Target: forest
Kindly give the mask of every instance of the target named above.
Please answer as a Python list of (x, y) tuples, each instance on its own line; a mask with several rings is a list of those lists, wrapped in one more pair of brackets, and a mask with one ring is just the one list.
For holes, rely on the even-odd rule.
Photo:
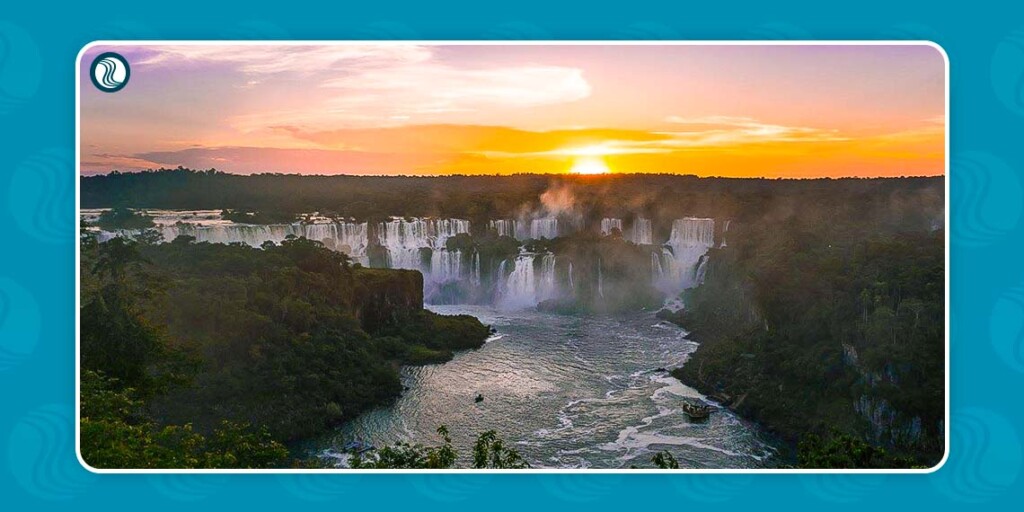
[[(479, 227), (494, 219), (571, 213), (581, 229), (552, 238), (522, 240), (474, 229), (447, 239), (446, 250), (478, 255), (485, 283), (521, 251), (555, 254), (554, 279), (573, 296), (543, 300), (537, 308), (569, 314), (608, 314), (657, 309), (664, 299), (651, 283), (651, 256), (670, 235), (674, 218), (701, 217), (717, 219), (701, 285), (681, 293), (685, 309), (657, 314), (684, 327), (701, 347), (672, 375), (746, 418), (760, 423), (794, 449), (793, 464), (805, 467), (929, 467), (941, 459), (945, 436), (945, 283), (944, 178), (778, 180), (701, 178), (675, 175), (378, 177), (263, 175), (245, 176), (181, 169), (82, 177), (82, 207), (111, 209), (96, 221), (103, 228), (144, 230), (153, 224), (131, 209), (222, 209), (225, 220), (249, 224), (299, 223), (309, 213), (370, 223), (394, 217), (462, 218)], [(326, 430), (400, 394), (399, 365), (444, 362), (456, 351), (479, 347), (491, 332), (472, 317), (443, 317), (424, 310), (424, 277), (420, 271), (365, 268), (317, 241), (295, 238), (260, 248), (197, 242), (186, 235), (162, 245), (144, 236), (100, 243), (86, 235), (82, 242), (83, 441), (94, 430), (124, 441), (113, 446), (82, 445), (110, 467), (145, 462), (126, 458), (141, 435), (165, 464), (190, 467), (302, 465), (284, 450), (285, 443)], [(369, 467), (451, 467), (451, 447), (442, 428), (440, 446), (400, 445), (357, 463)], [(651, 219), (654, 244), (641, 246), (624, 238), (620, 229), (601, 236), (593, 229), (606, 217)], [(497, 434), (484, 432), (473, 450), (485, 450), (491, 463), (516, 467), (521, 461), (504, 451)], [(455, 281), (439, 291), (441, 301), (479, 298)], [(369, 247), (369, 267), (379, 267), (385, 256)], [(655, 466), (674, 467), (671, 453), (659, 453)], [(190, 446), (186, 460), (170, 457), (184, 444)], [(576, 282), (569, 284), (570, 272), (563, 262), (575, 262)], [(241, 438), (251, 452), (231, 452)]]
[(371, 269), (351, 265), (345, 256), (306, 239), (292, 239), (258, 249), (247, 246), (197, 243), (184, 236), (166, 245), (118, 238), (101, 244), (87, 236), (82, 240), (81, 361), (82, 383), (82, 449), (85, 460), (96, 467), (269, 467), (288, 463), (283, 443), (317, 433), (397, 396), (401, 391), (397, 368), (401, 364), (422, 364), (449, 360), (454, 351), (480, 347), (491, 331), (471, 316), (441, 316), (422, 309), (422, 276), (416, 271)]
[[(945, 353), (944, 342), (944, 232), (882, 232), (848, 218), (834, 217), (826, 224), (809, 218), (793, 219), (780, 231), (767, 222), (735, 225), (728, 249), (712, 249), (704, 285), (687, 292), (685, 311), (661, 315), (685, 326), (702, 345), (686, 364), (672, 374), (751, 419), (761, 422), (788, 441), (809, 451), (833, 438), (861, 439), (889, 451), (888, 457), (869, 457), (864, 467), (934, 466), (942, 457), (944, 446)], [(836, 468), (820, 458), (807, 456), (806, 463)]]

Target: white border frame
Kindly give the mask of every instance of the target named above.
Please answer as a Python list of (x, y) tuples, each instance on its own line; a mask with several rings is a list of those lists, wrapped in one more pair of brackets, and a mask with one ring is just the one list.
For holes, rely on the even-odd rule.
[[(75, 285), (75, 453), (80, 464), (90, 472), (101, 474), (327, 474), (476, 474), (480, 473), (531, 474), (794, 474), (928, 474), (940, 470), (949, 459), (950, 445), (950, 222), (949, 216), (950, 200), (950, 64), (948, 55), (944, 48), (935, 42), (926, 40), (829, 40), (795, 41), (737, 40), (725, 41), (703, 40), (696, 41), (672, 40), (619, 41), (611, 40), (515, 40), (493, 41), (459, 40), (290, 40), (286, 41), (258, 40), (198, 40), (184, 41), (162, 40), (120, 41), (96, 40), (85, 45), (78, 53), (75, 63), (75, 224), (76, 228), (75, 253), (76, 280)], [(81, 61), (86, 52), (97, 46), (151, 46), (174, 45), (199, 46), (337, 46), (355, 44), (379, 45), (490, 46), (516, 45), (529, 46), (557, 45), (566, 46), (606, 45), (651, 46), (928, 46), (942, 55), (945, 68), (944, 114), (945, 262), (944, 290), (945, 298), (945, 382), (944, 455), (936, 466), (923, 469), (728, 469), (723, 468), (666, 470), (649, 468), (631, 469), (610, 469), (535, 468), (520, 470), (471, 469), (183, 469), (101, 469), (90, 466), (81, 455), (80, 433), (80, 364), (81, 252), (80, 240), (81, 178), (81, 90), (82, 82)]]

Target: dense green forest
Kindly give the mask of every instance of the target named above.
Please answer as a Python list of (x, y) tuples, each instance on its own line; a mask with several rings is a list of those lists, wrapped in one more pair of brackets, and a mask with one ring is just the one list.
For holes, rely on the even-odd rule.
[(606, 217), (620, 217), (628, 222), (635, 216), (669, 220), (655, 225), (655, 240), (666, 240), (672, 219), (693, 216), (751, 222), (767, 211), (792, 214), (806, 207), (823, 214), (856, 217), (864, 227), (888, 229), (909, 225), (928, 225), (943, 219), (943, 178), (774, 180), (762, 179), (706, 178), (676, 175), (620, 174), (590, 176), (525, 174), (508, 176), (381, 177), (373, 176), (312, 176), (277, 174), (237, 175), (210, 170), (178, 169), (131, 173), (114, 173), (81, 178), (81, 203), (83, 208), (115, 207), (185, 209), (228, 209), (252, 222), (272, 222), (314, 211), (363, 221), (396, 216), (426, 216), (467, 219), (482, 227), (490, 219), (513, 216), (526, 210), (545, 209), (555, 212), (570, 208), (581, 214), (584, 226)]
[(490, 330), (470, 316), (440, 316), (422, 309), (422, 275), (414, 271), (366, 269), (351, 265), (344, 255), (323, 248), (320, 243), (297, 238), (255, 249), (247, 246), (197, 243), (185, 236), (164, 245), (117, 238), (102, 244), (87, 236), (82, 242), (82, 311), (81, 342), (83, 457), (94, 466), (109, 467), (265, 467), (286, 464), (281, 443), (314, 434), (400, 394), (398, 365), (446, 361), (457, 350), (481, 347)]
[[(824, 222), (808, 217), (790, 219), (785, 229), (772, 229), (772, 222), (741, 224), (731, 229), (728, 249), (712, 249), (705, 284), (687, 293), (685, 311), (663, 315), (689, 328), (702, 347), (674, 375), (705, 393), (724, 402), (744, 416), (760, 421), (794, 444), (803, 437), (805, 451), (813, 451), (816, 441), (849, 434), (889, 450), (891, 456), (907, 455), (914, 464), (931, 466), (942, 457), (944, 438), (944, 231), (881, 232), (859, 223), (856, 218), (835, 216)], [(868, 458), (870, 464), (887, 465), (880, 458)], [(807, 456), (803, 463), (821, 460)]]
[[(82, 207), (115, 207), (98, 221), (111, 229), (145, 229), (148, 218), (124, 208), (223, 209), (225, 219), (254, 224), (286, 222), (311, 212), (371, 222), (393, 216), (432, 216), (470, 219), (474, 231), (447, 239), (447, 249), (478, 255), (485, 283), (522, 250), (557, 255), (554, 273), (563, 290), (569, 285), (568, 261), (576, 265), (572, 296), (544, 301), (539, 308), (562, 312), (608, 313), (656, 308), (663, 298), (651, 283), (651, 256), (669, 236), (673, 219), (691, 216), (717, 219), (703, 285), (684, 292), (685, 310), (659, 314), (687, 329), (701, 346), (673, 376), (773, 431), (794, 448), (797, 464), (804, 467), (885, 467), (932, 466), (941, 458), (944, 441), (945, 236), (943, 178), (804, 180), (721, 179), (671, 175), (375, 177), (266, 175), (244, 176), (178, 169), (82, 178)], [(480, 346), (489, 330), (470, 317), (442, 317), (423, 310), (423, 277), (419, 272), (363, 268), (316, 242), (297, 238), (263, 248), (198, 243), (186, 237), (164, 245), (142, 236), (133, 241), (82, 242), (82, 363), (102, 429), (125, 433), (142, 428), (158, 444), (184, 438), (194, 448), (187, 464), (302, 464), (277, 457), (281, 443), (311, 435), (399, 394), (398, 365), (443, 362), (457, 350)], [(479, 230), (489, 221), (537, 211), (572, 215), (584, 228), (552, 239), (520, 241)], [(397, 446), (362, 462), (367, 467), (428, 467), (448, 461), (445, 444), (434, 447)], [(617, 233), (600, 237), (592, 228), (607, 216), (629, 221), (638, 215), (652, 220), (654, 246), (637, 246)], [(477, 300), (464, 282), (445, 283), (438, 297)], [(234, 453), (215, 441), (244, 435), (253, 453)], [(654, 461), (659, 468), (678, 465), (667, 452)], [(370, 266), (380, 266), (380, 247), (369, 247)], [(493, 448), (495, 437), (480, 441)]]

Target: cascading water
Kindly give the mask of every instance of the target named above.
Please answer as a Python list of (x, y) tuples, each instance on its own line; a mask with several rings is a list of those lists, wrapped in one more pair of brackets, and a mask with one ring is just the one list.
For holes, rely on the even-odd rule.
[(698, 270), (707, 252), (714, 244), (714, 219), (706, 218), (682, 218), (674, 221), (671, 234), (662, 251), (660, 264), (662, 269), (659, 276), (655, 274), (656, 286), (668, 295), (674, 295), (685, 289), (699, 285), (703, 277)]
[(345, 253), (355, 261), (364, 265), (368, 263), (367, 253), (368, 241), (367, 223), (341, 222), (319, 223), (312, 224), (302, 223), (262, 225), (229, 223), (209, 224), (198, 224), (179, 221), (174, 224), (155, 226), (165, 241), (171, 241), (182, 235), (195, 237), (196, 242), (221, 243), (219, 244), (242, 243), (254, 247), (259, 247), (266, 242), (282, 243), (288, 236), (301, 237), (322, 242), (330, 249)]
[(634, 219), (632, 227), (630, 239), (634, 244), (641, 245), (649, 245), (653, 244), (653, 236), (652, 221), (649, 219), (638, 217)]
[(722, 240), (720, 247), (723, 248), (727, 247), (726, 239), (725, 236), (728, 232), (731, 221), (732, 220), (726, 220), (723, 227)]
[(499, 236), (506, 236), (515, 238), (519, 238), (519, 221), (508, 219), (500, 219), (498, 220), (493, 220), (489, 221), (489, 228)]
[(471, 284), (478, 287), (482, 284), (481, 275), (481, 271), (480, 256), (479, 252), (474, 251), (473, 256), (471, 260), (470, 279)]
[(536, 305), (536, 295), (537, 286), (534, 267), (535, 254), (524, 254), (518, 255), (514, 261), (514, 268), (507, 278), (502, 295), (499, 300), (502, 307), (508, 309), (520, 309)]
[(552, 239), (558, 237), (559, 232), (558, 225), (558, 219), (555, 217), (546, 217), (544, 218), (534, 219), (531, 221), (530, 238), (535, 239), (540, 239), (545, 238)]
[[(419, 270), (424, 273), (425, 297), (429, 303), (440, 287), (446, 283), (460, 280), (463, 275), (462, 261), (463, 256), (460, 250), (447, 250), (446, 245), (448, 239), (459, 234), (468, 234), (470, 230), (470, 222), (462, 219), (436, 219), (414, 218), (412, 219), (394, 219), (378, 224), (377, 238), (379, 244), (386, 252), (386, 267)], [(429, 252), (429, 266), (425, 266), (424, 257)]]
[(622, 220), (617, 218), (604, 218), (601, 222), (601, 226), (600, 231), (602, 236), (607, 236), (612, 234), (613, 230), (618, 230), (621, 234), (622, 230)]
[[(558, 288), (555, 270), (556, 258), (555, 254), (546, 253), (541, 255), (523, 252), (514, 259), (514, 268), (499, 288), (498, 305), (505, 309), (521, 309), (536, 306), (539, 302), (556, 297), (558, 293)], [(507, 259), (499, 266), (499, 276), (504, 276)], [(539, 273), (537, 267), (537, 260), (540, 256)]]

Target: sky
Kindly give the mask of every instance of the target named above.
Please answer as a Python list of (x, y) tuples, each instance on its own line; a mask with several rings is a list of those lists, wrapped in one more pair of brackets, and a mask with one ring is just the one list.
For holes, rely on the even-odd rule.
[[(856, 177), (942, 175), (945, 171), (945, 63), (941, 54), (931, 46), (525, 45), (359, 44), (303, 46), (267, 45), (99, 46), (88, 49), (81, 61), (81, 169), (82, 175), (180, 166), (237, 173), (374, 174), (638, 173), (651, 172), (737, 177)], [(131, 65), (130, 83), (114, 94), (96, 90), (88, 78), (91, 59), (107, 50), (121, 53)]]

